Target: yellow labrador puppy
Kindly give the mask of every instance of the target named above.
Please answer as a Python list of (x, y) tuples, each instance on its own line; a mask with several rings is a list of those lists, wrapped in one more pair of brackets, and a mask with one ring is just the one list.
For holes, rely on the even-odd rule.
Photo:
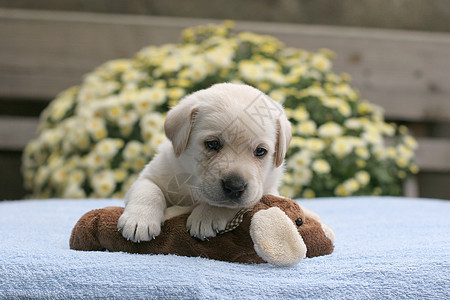
[(136, 242), (150, 240), (159, 235), (164, 220), (180, 213), (191, 212), (186, 225), (191, 235), (201, 239), (213, 237), (220, 231), (225, 229), (226, 225), (236, 214), (242, 208), (252, 207), (264, 194), (278, 194), (278, 188), (284, 169), (283, 162), (291, 137), (291, 126), (281, 105), (257, 89), (246, 85), (223, 83), (199, 91), (187, 96), (168, 112), (164, 126), (168, 140), (161, 144), (156, 155), (140, 174), (136, 182), (132, 185), (125, 198), (126, 208), (119, 220), (118, 227), (124, 237)]

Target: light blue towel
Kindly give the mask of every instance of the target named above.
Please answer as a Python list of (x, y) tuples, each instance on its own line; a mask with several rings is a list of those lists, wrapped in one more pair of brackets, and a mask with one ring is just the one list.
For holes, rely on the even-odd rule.
[(331, 255), (303, 260), (297, 267), (279, 268), (268, 264), (252, 265), (222, 262), (200, 258), (101, 252), (82, 252), (69, 250), (69, 239), (72, 228), (80, 217), (89, 210), (114, 205), (124, 205), (118, 200), (38, 200), (7, 202), (0, 202), (0, 298), (108, 298), (125, 299), (148, 298), (231, 299), (247, 298), (252, 299), (270, 298), (285, 299), (307, 298), (334, 299), (399, 298), (450, 299), (450, 202), (441, 200), (377, 197), (361, 197), (307, 200), (299, 202), (322, 215), (325, 222), (333, 228), (336, 234), (335, 252)]

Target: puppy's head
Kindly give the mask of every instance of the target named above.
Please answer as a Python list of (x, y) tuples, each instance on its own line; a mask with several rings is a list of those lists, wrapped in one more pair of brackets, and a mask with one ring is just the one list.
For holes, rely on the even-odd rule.
[(214, 206), (235, 207), (249, 207), (253, 205), (261, 198), (264, 191), (264, 183), (271, 179), (271, 175), (276, 168), (281, 168), (291, 137), (291, 126), (281, 105), (260, 91), (248, 85), (227, 84), (217, 84), (205, 90), (201, 90), (186, 97), (177, 105), (169, 111), (165, 123), (165, 133), (172, 143), (175, 154), (185, 169), (193, 175), (196, 180), (193, 196), (195, 200), (206, 202)]

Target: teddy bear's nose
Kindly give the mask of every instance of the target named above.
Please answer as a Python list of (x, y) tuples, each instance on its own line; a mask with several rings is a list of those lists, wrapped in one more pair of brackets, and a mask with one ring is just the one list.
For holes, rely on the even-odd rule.
[(299, 227), (303, 225), (303, 221), (302, 218), (299, 218), (295, 220), (296, 225)]

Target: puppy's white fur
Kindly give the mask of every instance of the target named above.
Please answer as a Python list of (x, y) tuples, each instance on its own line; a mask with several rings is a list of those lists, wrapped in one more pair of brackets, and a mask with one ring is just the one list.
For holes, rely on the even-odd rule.
[[(164, 220), (181, 212), (191, 212), (186, 225), (191, 234), (201, 239), (215, 236), (217, 232), (224, 229), (227, 224), (241, 208), (253, 206), (264, 194), (278, 194), (278, 188), (284, 169), (283, 162), (291, 137), (291, 126), (284, 113), (282, 106), (258, 90), (249, 86), (226, 83), (215, 85), (187, 96), (177, 105), (169, 111), (165, 123), (165, 130), (168, 140), (161, 144), (156, 155), (143, 170), (125, 197), (126, 206), (118, 224), (123, 236), (134, 241), (147, 241), (159, 235)], [(220, 149), (210, 149), (207, 145), (207, 141), (217, 141), (220, 145)], [(262, 156), (255, 155), (255, 149), (266, 149), (266, 154)], [(232, 191), (225, 184), (231, 182)], [(233, 191), (237, 183), (237, 191)]]

